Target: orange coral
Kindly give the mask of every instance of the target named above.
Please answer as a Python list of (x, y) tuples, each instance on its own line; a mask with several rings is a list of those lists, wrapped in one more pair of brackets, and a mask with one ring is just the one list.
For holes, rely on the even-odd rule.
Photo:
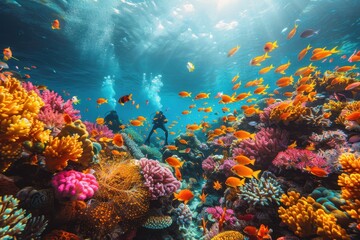
[(338, 180), (338, 184), (341, 188), (341, 195), (344, 200), (345, 198), (346, 204), (342, 207), (352, 218), (356, 219), (358, 224), (360, 224), (360, 165), (360, 157), (356, 157), (354, 153), (344, 153), (338, 158), (344, 172), (340, 175)]
[(42, 238), (44, 239), (42, 240), (80, 240), (81, 238), (76, 235), (72, 233), (61, 230), (54, 230), (48, 234)]
[(237, 231), (226, 231), (222, 232), (213, 237), (211, 240), (241, 240), (245, 239), (244, 235)]
[(69, 160), (76, 161), (82, 155), (83, 149), (81, 148), (82, 144), (79, 140), (78, 142), (79, 134), (74, 134), (76, 135), (71, 136), (50, 138), (49, 144), (47, 145), (43, 154), (45, 156), (46, 160), (45, 159), (47, 169), (51, 171), (57, 171), (61, 170), (67, 166), (67, 161)]
[(306, 107), (301, 104), (293, 104), (293, 102), (289, 101), (280, 104), (271, 110), (270, 116), (270, 120), (276, 122), (281, 122), (281, 121), (286, 124), (290, 122), (297, 122), (301, 121), (300, 117), (303, 115), (308, 115), (311, 113), (309, 108)]

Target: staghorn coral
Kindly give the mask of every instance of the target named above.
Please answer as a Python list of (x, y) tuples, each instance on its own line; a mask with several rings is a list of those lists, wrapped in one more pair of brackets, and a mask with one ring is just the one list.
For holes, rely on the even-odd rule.
[(258, 180), (254, 178), (250, 179), (246, 184), (240, 187), (240, 193), (239, 197), (244, 200), (251, 205), (255, 206), (257, 205), (264, 206), (268, 206), (272, 204), (280, 205), (280, 198), (283, 193), (281, 186), (272, 175), (270, 172), (262, 172), (262, 177)]
[(164, 196), (168, 196), (177, 191), (180, 187), (181, 183), (175, 178), (170, 170), (160, 165), (159, 161), (143, 158), (139, 160), (139, 164), (141, 169), (142, 174), (145, 179), (145, 184), (148, 188), (152, 199), (154, 200), (160, 197)]
[(257, 132), (254, 139), (246, 139), (242, 141), (237, 145), (233, 147), (232, 152), (232, 156), (244, 155), (250, 158), (255, 158), (256, 162), (264, 165), (268, 165), (279, 152), (286, 149), (288, 145), (289, 141), (289, 136), (288, 131), (277, 128), (261, 128), (259, 132)]
[(308, 237), (314, 234), (320, 235), (326, 239), (341, 239), (348, 240), (351, 238), (347, 235), (346, 231), (337, 224), (335, 216), (328, 214), (321, 208), (316, 210), (313, 206), (316, 202), (312, 197), (308, 196), (307, 198), (303, 197), (300, 198), (300, 194), (296, 192), (292, 191), (287, 194), (283, 194), (280, 200), (284, 207), (280, 207), (278, 210), (279, 215), (283, 222), (297, 235), (301, 237)]
[(99, 184), (99, 190), (95, 198), (103, 202), (110, 201), (114, 202), (114, 206), (117, 213), (121, 218), (121, 222), (126, 228), (135, 227), (142, 222), (141, 221), (147, 213), (149, 209), (149, 205), (150, 195), (148, 189), (144, 183), (144, 179), (141, 175), (139, 166), (136, 165), (134, 160), (127, 160), (122, 162), (106, 163), (101, 162), (95, 173)]
[(115, 203), (111, 202), (93, 202), (88, 207), (81, 210), (79, 215), (80, 221), (84, 224), (81, 224), (81, 231), (86, 235), (96, 239), (103, 239), (106, 234), (114, 230), (118, 223), (122, 218), (118, 215), (116, 210)]
[(42, 122), (37, 121), (37, 116), (41, 108), (44, 104), (40, 97), (33, 91), (28, 91), (23, 88), (17, 79), (8, 77), (5, 81), (0, 81), (0, 133), (1, 137), (0, 144), (0, 171), (4, 171), (16, 160), (20, 157), (22, 148), (21, 144), (25, 141), (39, 141), (43, 143), (47, 142), (51, 131), (44, 130), (44, 126)]
[(50, 140), (43, 153), (45, 157), (46, 166), (49, 171), (59, 171), (65, 168), (67, 165), (68, 160), (75, 161), (80, 158), (83, 151), (82, 147), (82, 142), (78, 141), (80, 135), (76, 134), (72, 136), (60, 137), (62, 138), (56, 137), (50, 137)]
[(46, 234), (43, 238), (43, 240), (79, 240), (82, 239), (75, 234), (68, 232), (67, 232), (63, 230), (52, 230), (50, 233)]
[(16, 238), (16, 235), (20, 235), (25, 228), (28, 221), (31, 217), (31, 214), (25, 215), (25, 210), (18, 208), (19, 200), (11, 195), (6, 195), (1, 198), (0, 205), (0, 216), (1, 220), (0, 225), (0, 239), (11, 239)]
[(152, 229), (164, 229), (170, 227), (172, 223), (172, 218), (169, 216), (149, 216), (143, 224), (142, 226), (145, 228)]
[(360, 224), (360, 165), (360, 157), (358, 157), (352, 153), (344, 153), (338, 158), (344, 172), (340, 175), (338, 180), (338, 184), (341, 188), (341, 195), (344, 200), (345, 198), (346, 204), (342, 208), (354, 219), (356, 219), (357, 223)]
[(210, 239), (213, 240), (241, 240), (245, 239), (244, 235), (237, 231), (225, 231), (218, 234), (212, 238)]
[(83, 200), (91, 198), (95, 193), (98, 189), (98, 184), (95, 177), (91, 174), (87, 174), (73, 170), (68, 171), (63, 171), (58, 173), (52, 178), (51, 183), (55, 190), (56, 194), (59, 198), (68, 198), (71, 200)]

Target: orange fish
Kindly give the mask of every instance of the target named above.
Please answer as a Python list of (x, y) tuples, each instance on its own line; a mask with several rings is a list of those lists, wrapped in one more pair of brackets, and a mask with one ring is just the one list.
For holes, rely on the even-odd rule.
[(201, 99), (209, 98), (210, 94), (211, 93), (202, 93), (204, 92), (198, 94), (198, 96), (197, 94), (195, 98), (196, 100)]
[(186, 127), (186, 129), (194, 131), (201, 129), (201, 126), (196, 124), (188, 124)]
[(236, 84), (232, 87), (232, 90), (236, 90), (241, 86), (241, 82)]
[(278, 48), (277, 41), (273, 41), (275, 42), (267, 42), (264, 46), (264, 51), (266, 52), (270, 52), (272, 51), (276, 48)]
[(233, 133), (236, 138), (240, 139), (244, 139), (249, 138), (254, 136), (255, 135), (243, 130), (238, 130), (240, 131), (237, 131)]
[(179, 96), (184, 97), (191, 97), (191, 92), (184, 91), (180, 91), (182, 92), (179, 92)]
[(187, 110), (186, 110), (182, 111), (183, 116), (184, 115), (187, 115), (191, 113), (191, 111)]
[(169, 150), (177, 150), (178, 148), (176, 146), (172, 145), (168, 145), (165, 147)]
[(229, 95), (223, 94), (221, 97), (221, 101), (220, 99), (219, 103), (227, 104), (225, 103), (231, 103), (235, 101), (234, 94), (233, 96), (229, 96)]
[(241, 179), (240, 179), (236, 177), (228, 177), (225, 182), (226, 185), (230, 187), (235, 188), (242, 186), (245, 184), (245, 178)]
[(272, 98), (267, 98), (266, 101), (266, 103), (268, 106), (276, 102), (276, 99), (271, 97)]
[(113, 139), (112, 143), (117, 146), (119, 147), (123, 146), (124, 142), (123, 138), (121, 134), (115, 134), (113, 138)]
[(142, 121), (136, 120), (138, 119), (132, 119), (134, 120), (130, 120), (130, 124), (133, 126), (144, 126)]
[(231, 49), (230, 50), (227, 55), (229, 57), (233, 56), (239, 49), (241, 47), (239, 45), (235, 47), (234, 47)]
[(282, 94), (284, 95), (282, 96), (288, 97), (292, 97), (293, 96), (293, 92), (286, 92)]
[(146, 121), (146, 118), (142, 116), (138, 116), (137, 119), (137, 120), (142, 121)]
[(234, 158), (234, 159), (238, 164), (247, 165), (249, 164), (254, 165), (255, 161), (255, 159), (252, 160), (247, 157), (243, 155), (239, 155)]
[(257, 179), (260, 177), (258, 176), (261, 171), (261, 170), (254, 171), (250, 168), (240, 164), (233, 166), (231, 169), (232, 172), (241, 177), (251, 178), (254, 177)]
[(108, 103), (108, 100), (105, 98), (98, 98), (96, 102), (97, 102), (97, 104), (101, 105), (105, 103)]
[(269, 233), (271, 232), (268, 227), (262, 224), (261, 224), (259, 229), (257, 233), (257, 239), (272, 239)]
[(286, 71), (291, 64), (289, 60), (288, 63), (281, 65), (277, 68), (275, 70), (276, 73), (285, 74), (285, 69)]
[(254, 90), (254, 94), (266, 94), (266, 89), (270, 88), (269, 87), (269, 85), (263, 86), (265, 85), (260, 85), (259, 87)]
[(293, 37), (296, 33), (298, 26), (299, 25), (295, 24), (294, 28), (290, 31), (287, 37), (287, 38), (289, 41), (292, 37), (293, 39)]
[(13, 57), (12, 52), (9, 46), (8, 48), (4, 48), (3, 51), (3, 56), (4, 54), (3, 59), (6, 61), (10, 60), (8, 59), (13, 59), (19, 61), (17, 58)]
[(96, 122), (98, 125), (103, 125), (105, 123), (104, 118), (98, 118), (97, 117)]
[(313, 56), (309, 59), (312, 61), (317, 61), (328, 57), (332, 55), (333, 54), (341, 52), (335, 48), (338, 48), (336, 47), (332, 48), (334, 49), (328, 50), (324, 50), (316, 53), (312, 55)]
[(206, 202), (206, 198), (208, 194), (206, 194), (205, 195), (204, 190), (201, 195), (199, 197), (202, 203), (205, 203)]
[(204, 112), (209, 113), (207, 112), (212, 112), (212, 107), (206, 107), (208, 108), (204, 108)]
[(72, 123), (72, 119), (71, 118), (68, 114), (64, 114), (63, 119), (64, 117), (64, 122), (67, 124), (71, 124)]
[(231, 111), (230, 110), (230, 109), (226, 107), (223, 107), (222, 110), (223, 113)]
[(252, 226), (246, 226), (243, 230), (243, 232), (250, 236), (254, 236), (256, 237), (258, 229), (256, 227)]
[(357, 111), (353, 112), (345, 117), (346, 120), (351, 121), (356, 121), (360, 119), (360, 111)]
[(221, 183), (219, 181), (215, 181), (213, 185), (213, 188), (216, 190), (220, 190), (222, 187)]
[(292, 75), (289, 77), (283, 77), (279, 79), (276, 81), (276, 85), (279, 87), (285, 87), (290, 85), (293, 84), (293, 79)]
[(262, 65), (260, 63), (264, 61), (268, 58), (270, 58), (270, 57), (267, 53), (267, 52), (263, 55), (255, 57), (252, 60), (251, 58), (250, 65), (255, 66), (253, 65), (258, 66)]
[(239, 77), (239, 74), (235, 75), (232, 79), (232, 83), (236, 82)]
[(311, 48), (310, 43), (308, 46), (301, 51), (300, 52), (298, 55), (298, 59), (299, 61), (303, 59), (307, 53), (312, 47)]
[(309, 172), (313, 175), (317, 176), (318, 177), (327, 177), (328, 175), (328, 173), (323, 169), (315, 166), (311, 167), (307, 166), (304, 170), (308, 171)]
[(186, 203), (191, 200), (194, 196), (194, 195), (191, 190), (187, 189), (184, 189), (182, 190), (178, 193), (174, 193), (174, 200), (177, 199), (179, 201), (184, 201), (184, 204), (188, 204)]
[(337, 69), (336, 72), (346, 72), (351, 70), (358, 69), (357, 67), (356, 69), (356, 65), (352, 65), (354, 66), (344, 66)]
[(184, 162), (185, 161), (181, 162), (178, 158), (174, 157), (168, 157), (165, 161), (171, 166), (175, 168), (181, 168), (183, 166)]
[(52, 22), (52, 26), (51, 26), (54, 31), (55, 29), (58, 30), (60, 29), (60, 23), (58, 19), (56, 19)]
[(175, 169), (175, 177), (176, 177), (178, 181), (182, 181), (182, 175), (180, 169), (177, 167), (173, 168)]
[(271, 64), (270, 66), (262, 68), (259, 72), (259, 74), (264, 74), (268, 72), (275, 67)]
[(193, 104), (188, 107), (191, 109), (192, 109), (196, 107), (196, 104)]
[(345, 90), (351, 90), (360, 86), (360, 80), (359, 82), (355, 82), (350, 84), (345, 87)]

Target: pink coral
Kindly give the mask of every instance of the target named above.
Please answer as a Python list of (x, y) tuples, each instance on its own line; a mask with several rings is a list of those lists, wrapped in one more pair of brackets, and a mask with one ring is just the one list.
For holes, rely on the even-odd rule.
[(145, 184), (149, 189), (152, 199), (155, 200), (163, 196), (168, 196), (173, 193), (177, 191), (180, 187), (181, 183), (175, 178), (170, 170), (160, 165), (158, 161), (145, 158), (140, 158), (139, 162), (141, 169), (141, 171), (145, 179)]
[[(223, 208), (222, 208), (219, 206), (214, 206), (216, 207), (212, 207), (206, 208), (206, 212), (212, 215), (212, 218), (218, 221), (219, 221), (223, 213)], [(236, 223), (237, 219), (234, 215), (234, 211), (231, 209), (226, 209), (225, 216), (225, 222), (229, 223), (229, 224), (233, 225)]]
[(46, 128), (51, 129), (57, 128), (55, 129), (61, 129), (64, 124), (64, 115), (58, 112), (54, 112), (50, 109), (48, 108), (44, 108), (46, 109), (41, 110), (38, 116), (38, 119), (44, 123)]
[(330, 171), (330, 168), (326, 160), (318, 155), (308, 150), (304, 149), (289, 148), (289, 149), (279, 153), (273, 161), (273, 164), (278, 167), (282, 168), (291, 169), (298, 169), (304, 171), (304, 168), (308, 166), (309, 167), (318, 167), (322, 168), (328, 172)]
[(94, 138), (95, 138), (98, 142), (100, 138), (104, 137), (108, 138), (112, 138), (114, 137), (114, 133), (105, 125), (98, 125), (98, 124), (87, 121), (82, 122), (85, 124), (87, 132)]
[(259, 132), (257, 132), (254, 139), (246, 139), (240, 142), (237, 146), (232, 149), (232, 154), (234, 157), (240, 155), (244, 155), (250, 158), (255, 158), (257, 163), (261, 164), (266, 166), (270, 164), (270, 163), (277, 154), (279, 152), (286, 149), (289, 143), (289, 133), (285, 130), (274, 128), (261, 128)]
[(63, 171), (55, 175), (52, 180), (52, 185), (55, 189), (57, 196), (61, 198), (68, 198), (71, 200), (83, 200), (91, 198), (98, 189), (99, 185), (95, 177), (91, 174), (86, 174), (73, 170), (68, 171)]
[(212, 156), (210, 156), (208, 157), (202, 161), (202, 169), (204, 170), (205, 174), (210, 174), (218, 168), (218, 167), (215, 161)]
[(234, 174), (232, 172), (231, 169), (235, 164), (236, 166), (236, 162), (234, 160), (230, 159), (225, 159), (224, 161), (219, 168), (219, 170), (220, 170), (224, 173), (226, 177), (228, 177)]
[(22, 87), (26, 89), (28, 91), (35, 91), (39, 96), (41, 95), (39, 90), (36, 86), (31, 83), (33, 82), (29, 82), (29, 81), (27, 82), (22, 82)]
[(212, 141), (212, 144), (226, 148), (230, 147), (233, 141), (237, 139), (236, 138), (233, 134), (228, 134), (224, 136), (221, 136), (217, 138)]

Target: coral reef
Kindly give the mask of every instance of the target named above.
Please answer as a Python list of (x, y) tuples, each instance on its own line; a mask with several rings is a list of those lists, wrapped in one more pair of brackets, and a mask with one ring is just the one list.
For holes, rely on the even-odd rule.
[(226, 231), (222, 232), (213, 237), (211, 240), (241, 240), (245, 239), (244, 235), (237, 231)]
[(280, 205), (280, 198), (283, 193), (281, 186), (273, 176), (270, 172), (264, 171), (259, 180), (253, 178), (240, 187), (240, 192), (239, 197), (245, 201), (249, 204), (253, 206), (268, 206), (271, 204)]
[(75, 234), (68, 232), (67, 232), (63, 230), (54, 230), (49, 233), (45, 235), (43, 239), (46, 240), (80, 240), (82, 239)]
[(342, 110), (340, 114), (335, 121), (337, 124), (341, 124), (344, 125), (347, 130), (349, 130), (360, 131), (360, 118), (354, 119), (352, 119), (350, 115), (355, 114), (360, 112), (360, 101), (354, 101), (349, 103), (342, 109)]
[[(211, 218), (217, 221), (219, 221), (220, 220), (222, 215), (223, 215), (224, 210), (223, 208), (219, 206), (214, 206), (216, 207), (210, 207), (206, 208), (206, 212), (209, 214), (211, 214)], [(228, 223), (229, 225), (233, 225), (235, 224), (237, 220), (235, 216), (234, 215), (234, 211), (231, 209), (226, 209), (225, 212), (224, 217), (225, 223)]]
[(168, 196), (177, 191), (181, 184), (173, 175), (169, 169), (160, 165), (159, 161), (143, 158), (139, 160), (139, 164), (141, 169), (142, 174), (145, 179), (145, 184), (148, 188), (151, 196), (151, 199), (155, 200), (163, 196)]
[(140, 145), (140, 149), (142, 153), (147, 157), (145, 158), (152, 159), (160, 160), (162, 159), (162, 155), (160, 151), (155, 147), (151, 147), (146, 145), (142, 145), (141, 147)]
[(142, 226), (149, 229), (164, 229), (170, 227), (172, 223), (173, 222), (171, 217), (169, 216), (149, 216), (143, 224)]
[(74, 170), (64, 171), (56, 174), (53, 178), (51, 182), (55, 190), (57, 196), (61, 198), (67, 198), (71, 200), (85, 200), (91, 198), (95, 194), (98, 189), (98, 184), (94, 175), (82, 173)]
[(99, 141), (101, 137), (102, 138), (112, 138), (114, 137), (114, 133), (105, 125), (101, 125), (87, 121), (84, 121), (83, 123), (86, 127), (87, 132), (89, 133), (90, 137), (96, 139), (94, 140)]
[(31, 214), (26, 215), (25, 210), (18, 208), (19, 200), (14, 197), (10, 195), (6, 195), (1, 198), (0, 205), (0, 215), (1, 219), (0, 228), (0, 239), (11, 239), (16, 238), (16, 236), (21, 234), (21, 233), (25, 228), (29, 219), (31, 218)]
[(185, 203), (180, 203), (178, 207), (173, 210), (176, 217), (176, 223), (181, 227), (189, 228), (192, 220), (192, 212), (189, 207), (190, 206), (183, 204)]
[(144, 139), (134, 128), (128, 127), (123, 130), (123, 133), (126, 133), (136, 144), (141, 145), (144, 143)]
[(132, 156), (136, 159), (140, 159), (145, 157), (143, 153), (141, 151), (138, 146), (127, 134), (123, 133), (121, 133), (122, 136), (126, 147), (128, 148)]

